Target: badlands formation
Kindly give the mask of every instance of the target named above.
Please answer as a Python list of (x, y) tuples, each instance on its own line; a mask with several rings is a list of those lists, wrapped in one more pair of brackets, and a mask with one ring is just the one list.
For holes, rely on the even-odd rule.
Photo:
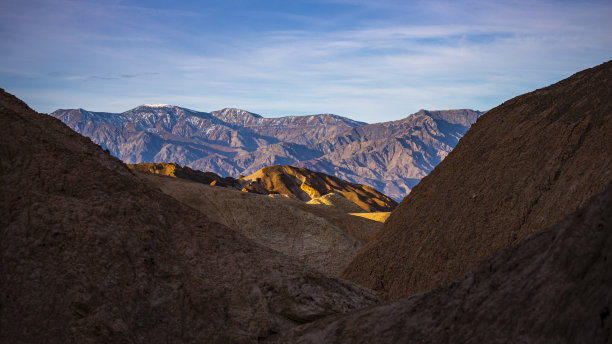
[[(308, 204), (295, 198), (278, 195), (264, 195), (244, 192), (231, 188), (212, 186), (188, 180), (155, 175), (150, 173), (136, 172), (138, 177), (179, 201), (201, 211), (211, 221), (220, 223), (241, 233), (246, 237), (260, 244), (295, 258), (321, 271), (338, 276), (365, 243), (382, 227), (382, 223), (361, 217), (350, 215), (340, 207), (328, 204)], [(346, 202), (353, 205), (352, 210), (361, 211), (360, 207), (341, 196), (335, 195), (345, 202), (336, 202), (346, 206)]]
[[(342, 190), (315, 195), (298, 175), (301, 169), (279, 165), (242, 179), (276, 194), (261, 195), (237, 191), (233, 181), (210, 175), (197, 182), (173, 172), (175, 178), (128, 169), (122, 162), (52, 117), (36, 113), (15, 97), (0, 92), (1, 243), (0, 288), (0, 342), (136, 342), (327, 343), (464, 342), (468, 343), (557, 342), (608, 343), (612, 337), (612, 182), (612, 62), (607, 62), (550, 86), (510, 100), (481, 116), (455, 148), (395, 209), (379, 231), (360, 224), (370, 220), (347, 214), (355, 209), (336, 201)], [(341, 275), (352, 282), (332, 277), (363, 244)], [(328, 257), (329, 271), (313, 250), (319, 246)], [(297, 224), (314, 216), (319, 219), (301, 229)], [(363, 204), (344, 196), (362, 208), (375, 205), (357, 197)], [(251, 207), (256, 215), (228, 210)], [(350, 134), (350, 142), (358, 142), (359, 129)], [(440, 126), (431, 115), (423, 124)], [(198, 115), (211, 123), (220, 118)], [(327, 221), (324, 230), (314, 222)], [(241, 119), (228, 113), (228, 121)], [(107, 134), (117, 135), (109, 125)]]

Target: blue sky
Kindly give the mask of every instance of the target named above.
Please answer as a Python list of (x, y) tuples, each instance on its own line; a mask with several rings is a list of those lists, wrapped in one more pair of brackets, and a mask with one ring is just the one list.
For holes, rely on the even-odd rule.
[(203, 111), (237, 107), (268, 116), (332, 113), (371, 123), (402, 118), (421, 109), (469, 108), (487, 110), (517, 95), (554, 83), (580, 70), (597, 65), (612, 58), (612, 1), (372, 1), (360, 0), (306, 1), (148, 1), (2, 0), (0, 9), (0, 86), (24, 100), (37, 111), (50, 112), (58, 108), (83, 108), (95, 111), (121, 112), (144, 103), (167, 103)]

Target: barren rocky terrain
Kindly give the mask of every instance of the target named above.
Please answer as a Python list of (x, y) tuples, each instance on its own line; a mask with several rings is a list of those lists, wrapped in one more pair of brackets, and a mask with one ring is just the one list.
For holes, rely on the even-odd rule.
[(128, 164), (129, 169), (188, 180), (210, 185), (229, 187), (246, 192), (266, 195), (277, 194), (283, 195), (306, 202), (321, 204), (335, 205), (343, 208), (348, 212), (392, 211), (397, 205), (396, 201), (366, 185), (354, 184), (326, 174), (311, 171), (307, 169), (278, 165), (265, 167), (248, 176), (242, 176), (237, 179), (230, 177), (222, 177), (214, 173), (194, 170), (186, 166), (181, 166), (175, 163), (141, 163), (137, 164)]
[(244, 184), (231, 177), (222, 177), (212, 172), (205, 172), (197, 170), (194, 170), (186, 166), (181, 166), (175, 163), (165, 163), (149, 163), (127, 164), (128, 168), (136, 171), (177, 178), (188, 180), (204, 184), (225, 187), (230, 187), (238, 189), (242, 189)]
[[(332, 205), (308, 205), (301, 201), (291, 197), (269, 197), (265, 195), (247, 193), (232, 189), (205, 185), (187, 180), (137, 172), (139, 177), (176, 199), (203, 212), (209, 220), (224, 224), (260, 244), (278, 251), (297, 259), (321, 271), (337, 276), (352, 259), (360, 248), (382, 227), (381, 223), (361, 217), (349, 215), (346, 210)], [(345, 199), (359, 210), (358, 206)]]
[(391, 213), (392, 212), (370, 212), (368, 213), (351, 213), (351, 215), (363, 217), (369, 219), (383, 223), (387, 220)]
[(267, 118), (239, 109), (227, 108), (225, 109), (211, 112), (212, 115), (226, 123), (251, 130), (261, 136), (274, 138), (282, 142), (310, 146), (325, 137), (342, 133), (349, 128), (366, 124), (366, 123), (352, 120), (348, 118), (331, 114), (324, 114), (300, 116), (288, 116), (277, 118)]
[(390, 216), (383, 228), (369, 244), (364, 247), (343, 273), (344, 277), (378, 291), (388, 299), (400, 299), (461, 277), (480, 261), (494, 252), (509, 247), (555, 223), (585, 204), (590, 197), (603, 190), (612, 178), (612, 61), (578, 73), (556, 84), (516, 97), (489, 111), (476, 122), (451, 153), (411, 193)]
[(279, 343), (396, 343), (400, 342), (433, 343), (609, 343), (612, 338), (612, 287), (612, 182), (604, 193), (597, 195), (584, 207), (553, 226), (513, 247), (501, 251), (484, 260), (463, 278), (421, 294), (387, 304), (356, 311), (346, 315), (333, 316), (293, 329)]
[(468, 110), (456, 110), (434, 111), (421, 110), (416, 113), (397, 121), (378, 123), (353, 127), (341, 133), (323, 138), (317, 142), (315, 148), (325, 154), (313, 159), (300, 161), (295, 165), (336, 176), (342, 179), (371, 186), (397, 200), (401, 200), (424, 177), (453, 149), (462, 136), (483, 112)]
[(349, 200), (344, 196), (338, 193), (331, 192), (319, 197), (312, 198), (311, 200), (306, 202), (308, 204), (315, 204), (326, 205), (334, 207), (346, 213), (358, 213), (363, 212), (363, 209), (353, 202)]
[(318, 172), (314, 172), (305, 168), (298, 168), (287, 166), (276, 165), (262, 168), (258, 171), (248, 176), (239, 178), (249, 183), (245, 188), (247, 191), (252, 185), (255, 190), (262, 188), (268, 191), (290, 196), (307, 202), (330, 193), (335, 193), (343, 196), (357, 205), (367, 212), (380, 211), (391, 211), (398, 205), (394, 200), (372, 188), (366, 185), (356, 184), (350, 183), (333, 176)]
[[(517, 343), (546, 342), (609, 343), (612, 337), (612, 217), (612, 61), (578, 73), (554, 85), (511, 99), (478, 119), (456, 147), (396, 208), (383, 224), (350, 214), (356, 205), (374, 208), (382, 198), (372, 191), (339, 184), (336, 177), (279, 164), (238, 180), (184, 168), (176, 164), (142, 164), (134, 170), (55, 118), (34, 112), (18, 99), (0, 89), (0, 343), (60, 342), (213, 343), (387, 343), (404, 342)], [(218, 114), (194, 114), (203, 121), (232, 121), (257, 127), (257, 115), (243, 123), (230, 112)], [(179, 129), (171, 123), (174, 117), (129, 115), (155, 123), (150, 132)], [(259, 145), (264, 136), (229, 135), (229, 145)], [(357, 129), (340, 141), (347, 144), (368, 145)], [(422, 124), (433, 130), (437, 113), (423, 113)], [(85, 117), (109, 122), (107, 114), (79, 112)], [(258, 189), (269, 196), (238, 191), (238, 187)], [(384, 220), (386, 212), (374, 212), (362, 216)], [(351, 282), (333, 277), (356, 254), (341, 275)], [(291, 140), (307, 140), (299, 131)], [(121, 130), (138, 131), (130, 123)], [(72, 124), (94, 125), (77, 119)], [(376, 292), (390, 301), (384, 305)]]
[(336, 313), (349, 311), (377, 303), (379, 298), (372, 291), (316, 271), (277, 252), (259, 245), (226, 226), (212, 221), (201, 212), (183, 204), (142, 182), (120, 161), (52, 117), (36, 113), (16, 98), (0, 90), (0, 255), (0, 343), (71, 342), (127, 342), (150, 343), (183, 342), (187, 343), (214, 342), (250, 343), (272, 337), (294, 326)]

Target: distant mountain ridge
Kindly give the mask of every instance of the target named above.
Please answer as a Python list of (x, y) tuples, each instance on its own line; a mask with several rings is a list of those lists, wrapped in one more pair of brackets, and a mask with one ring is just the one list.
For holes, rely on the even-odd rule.
[(248, 175), (266, 166), (277, 165), (292, 165), (326, 173), (352, 182), (371, 186), (397, 200), (401, 200), (413, 186), (443, 159), (482, 112), (469, 110), (430, 111), (422, 110), (402, 120), (373, 124), (368, 124), (332, 114), (267, 118), (244, 110), (228, 108), (208, 113), (165, 104), (145, 104), (122, 113), (93, 112), (82, 109), (64, 109), (55, 111), (51, 115), (61, 120), (76, 132), (88, 137), (126, 163), (155, 162), (173, 162), (203, 171), (209, 171), (224, 176)]
[(469, 110), (421, 111), (401, 120), (372, 124), (352, 128), (339, 135), (330, 136), (318, 142), (316, 148), (325, 153), (319, 158), (301, 162), (296, 165), (321, 172), (335, 175), (343, 179), (372, 186), (397, 199), (397, 195), (405, 195), (443, 159), (454, 147), (470, 126), (483, 112)]
[(275, 138), (283, 142), (294, 143), (304, 145), (312, 145), (324, 137), (341, 133), (351, 127), (366, 125), (367, 123), (355, 121), (348, 118), (332, 114), (323, 114), (299, 116), (287, 116), (276, 118), (265, 118), (259, 115), (244, 110), (229, 108), (211, 112), (213, 116), (227, 123), (247, 128), (260, 135)]

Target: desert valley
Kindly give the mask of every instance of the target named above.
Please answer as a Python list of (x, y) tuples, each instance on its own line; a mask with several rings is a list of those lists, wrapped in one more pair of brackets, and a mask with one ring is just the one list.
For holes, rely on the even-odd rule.
[(124, 343), (520, 343), (543, 342), (610, 343), (612, 335), (612, 62), (606, 62), (543, 88), (515, 97), (486, 112), (471, 110), (421, 110), (401, 120), (369, 124), (330, 114), (268, 118), (238, 108), (203, 112), (172, 105), (148, 104), (118, 114), (65, 108), (48, 114), (37, 113), (15, 96), (0, 90), (0, 163), (2, 172), (0, 218), (0, 343)]

